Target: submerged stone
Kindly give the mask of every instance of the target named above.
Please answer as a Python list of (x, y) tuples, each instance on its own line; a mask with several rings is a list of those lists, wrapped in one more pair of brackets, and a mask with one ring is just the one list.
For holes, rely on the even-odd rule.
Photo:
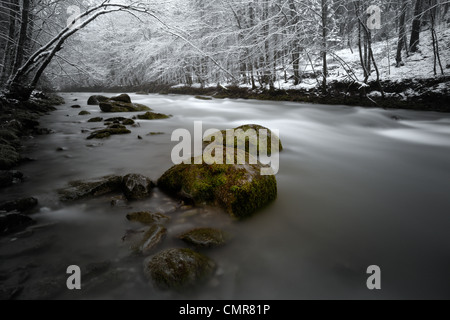
[(87, 139), (87, 140), (98, 139), (104, 139), (108, 138), (113, 135), (118, 135), (131, 134), (131, 131), (126, 128), (125, 126), (119, 125), (112, 125), (108, 127), (108, 128), (96, 131), (93, 132)]
[(196, 247), (203, 248), (213, 248), (222, 246), (226, 244), (227, 235), (222, 231), (217, 229), (207, 228), (201, 228), (195, 229), (190, 231), (183, 234), (178, 238), (187, 243)]
[(38, 205), (38, 201), (36, 198), (30, 197), (31, 198), (26, 198), (5, 202), (1, 204), (0, 205), (0, 211), (4, 211), (9, 212), (14, 211), (25, 212), (29, 211), (33, 209)]
[(96, 118), (93, 118), (87, 121), (90, 123), (98, 123), (103, 121), (103, 118), (99, 117), (94, 117)]
[(167, 119), (171, 117), (169, 116), (164, 114), (151, 112), (147, 112), (147, 113), (142, 115), (138, 115), (137, 118), (141, 120), (158, 120)]
[(149, 227), (138, 230), (129, 230), (126, 234), (122, 239), (123, 242), (127, 243), (129, 247), (134, 253), (146, 255), (150, 254), (152, 250), (153, 250), (163, 241), (167, 234), (167, 229), (160, 225), (155, 224)]
[(210, 258), (189, 249), (169, 249), (145, 260), (144, 265), (144, 271), (147, 278), (153, 282), (159, 289), (167, 289), (180, 290), (197, 285), (209, 279), (214, 273), (216, 269), (216, 264)]
[(21, 231), (37, 223), (34, 220), (27, 216), (20, 214), (12, 213), (14, 214), (9, 214), (4, 216), (0, 216), (0, 235), (6, 235), (12, 233)]
[(151, 109), (145, 105), (139, 104), (122, 102), (114, 101), (108, 101), (106, 102), (101, 102), (99, 106), (100, 106), (101, 111), (105, 112), (106, 113), (120, 113), (131, 112), (150, 111)]
[(70, 182), (68, 188), (57, 190), (61, 201), (75, 201), (93, 197), (103, 196), (104, 195), (115, 192), (120, 192), (122, 183), (122, 177), (118, 176), (109, 176), (85, 181), (78, 181)]
[(160, 224), (166, 222), (170, 220), (170, 217), (160, 213), (142, 212), (135, 212), (127, 215), (127, 219), (130, 221), (137, 222), (148, 225), (156, 224)]

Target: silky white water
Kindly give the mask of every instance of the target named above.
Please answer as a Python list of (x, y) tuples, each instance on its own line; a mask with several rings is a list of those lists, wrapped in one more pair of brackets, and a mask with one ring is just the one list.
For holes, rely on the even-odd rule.
[[(27, 141), (26, 156), (36, 159), (18, 168), (27, 177), (26, 182), (2, 191), (2, 200), (34, 195), (40, 200), (41, 211), (34, 218), (42, 228), (34, 229), (31, 236), (16, 239), (12, 236), (1, 238), (1, 272), (24, 272), (28, 275), (19, 298), (51, 298), (206, 299), (421, 298), (450, 298), (450, 115), (445, 114), (289, 103), (234, 100), (201, 101), (189, 96), (131, 95), (133, 102), (146, 104), (157, 112), (174, 115), (172, 119), (157, 121), (139, 121), (140, 128), (131, 128), (132, 134), (88, 141), (82, 131), (104, 127), (102, 123), (86, 123), (92, 117), (132, 116), (132, 114), (102, 114), (98, 107), (85, 105), (90, 93), (68, 93), (63, 95), (67, 103), (41, 119), (42, 126), (53, 130), (54, 134), (37, 137)], [(185, 246), (175, 237), (184, 231), (200, 226), (220, 227), (231, 233), (234, 239), (222, 249), (203, 251), (219, 264), (217, 273), (209, 282), (199, 288), (183, 293), (163, 292), (156, 289), (145, 279), (142, 269), (143, 257), (133, 256), (120, 240), (126, 231), (138, 227), (124, 219), (127, 213), (144, 209), (156, 211), (177, 203), (157, 190), (153, 199), (112, 208), (109, 196), (71, 204), (61, 204), (55, 191), (71, 181), (115, 174), (139, 173), (156, 180), (172, 166), (171, 153), (177, 142), (171, 142), (171, 133), (179, 127), (193, 131), (194, 121), (202, 121), (204, 129), (228, 129), (251, 123), (279, 130), (284, 149), (280, 156), (280, 171), (278, 175), (278, 200), (243, 223), (234, 221), (220, 210), (207, 208), (192, 216), (174, 212), (167, 239), (159, 249)], [(84, 267), (106, 261), (108, 267), (78, 293), (65, 290), (66, 267), (73, 264)], [(374, 292), (366, 289), (367, 267), (378, 264), (382, 271), (382, 290)], [(92, 116), (78, 116), (80, 110), (69, 107), (78, 103)], [(52, 279), (58, 283), (44, 288), (42, 283), (49, 283)], [(150, 131), (165, 134), (149, 136)]]

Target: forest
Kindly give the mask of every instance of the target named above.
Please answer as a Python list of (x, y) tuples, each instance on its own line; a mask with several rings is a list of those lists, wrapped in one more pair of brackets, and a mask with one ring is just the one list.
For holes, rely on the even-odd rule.
[[(445, 0), (391, 0), (387, 1), (323, 0), (224, 0), (115, 1), (1, 0), (0, 55), (1, 59), (0, 84), (14, 95), (28, 96), (29, 91), (37, 87), (62, 90), (77, 88), (145, 88), (157, 85), (178, 85), (203, 87), (222, 85), (242, 86), (253, 89), (293, 89), (317, 87), (326, 92), (328, 83), (334, 81), (355, 84), (360, 88), (372, 81), (379, 87), (379, 93), (385, 96), (381, 80), (402, 80), (406, 77), (432, 78), (445, 75), (448, 69), (450, 2)], [(396, 69), (407, 71), (396, 77)], [(424, 67), (420, 61), (428, 58)]]

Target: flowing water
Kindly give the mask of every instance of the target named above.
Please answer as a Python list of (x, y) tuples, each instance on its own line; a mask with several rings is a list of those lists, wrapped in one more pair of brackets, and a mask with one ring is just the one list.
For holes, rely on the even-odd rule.
[[(40, 212), (34, 216), (39, 225), (25, 233), (0, 239), (1, 273), (10, 275), (8, 282), (21, 284), (20, 298), (167, 299), (265, 299), (368, 298), (450, 298), (450, 116), (446, 114), (272, 102), (219, 100), (201, 101), (189, 96), (131, 95), (134, 102), (146, 104), (156, 111), (173, 115), (172, 119), (159, 121), (139, 121), (141, 128), (133, 128), (131, 135), (115, 136), (105, 140), (87, 141), (83, 130), (91, 130), (103, 124), (86, 123), (90, 117), (103, 116), (97, 106), (82, 105), (92, 116), (78, 116), (80, 109), (71, 109), (70, 105), (87, 102), (89, 94), (63, 94), (67, 104), (41, 119), (42, 126), (53, 130), (54, 134), (34, 138), (27, 142), (27, 156), (36, 160), (17, 168), (26, 175), (27, 181), (1, 192), (4, 199), (36, 195), (40, 202)], [(157, 180), (171, 165), (171, 152), (176, 143), (171, 141), (171, 133), (180, 127), (193, 131), (194, 121), (202, 121), (204, 129), (228, 129), (253, 122), (279, 131), (285, 148), (281, 155), (280, 171), (277, 176), (279, 191), (278, 200), (245, 222), (235, 222), (220, 210), (211, 208), (188, 212), (173, 212), (167, 239), (159, 249), (184, 246), (175, 236), (197, 226), (220, 227), (233, 235), (233, 240), (225, 247), (204, 252), (218, 263), (217, 274), (205, 286), (183, 293), (164, 292), (154, 288), (144, 277), (142, 265), (143, 257), (134, 256), (120, 240), (126, 231), (138, 227), (124, 219), (127, 213), (144, 209), (166, 211), (178, 203), (157, 191), (151, 200), (113, 207), (109, 196), (71, 204), (61, 204), (55, 191), (71, 181), (115, 174), (140, 173)], [(80, 293), (65, 290), (66, 268), (74, 263), (87, 273)], [(382, 291), (369, 291), (366, 286), (367, 268), (372, 265), (380, 265), (382, 273)], [(151, 131), (165, 134), (151, 136)], [(67, 148), (60, 153), (56, 148)]]

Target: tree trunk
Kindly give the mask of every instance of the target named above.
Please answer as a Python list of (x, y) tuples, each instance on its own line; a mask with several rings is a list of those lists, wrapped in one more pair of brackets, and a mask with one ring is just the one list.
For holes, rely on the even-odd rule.
[(292, 50), (292, 61), (294, 76), (294, 85), (297, 85), (301, 83), (300, 64), (300, 53), (299, 42), (296, 35), (297, 31), (297, 25), (299, 22), (299, 18), (296, 7), (294, 1), (295, 0), (290, 0), (289, 3), (290, 11), (292, 22), (292, 31), (294, 34), (295, 39), (294, 39), (291, 50)]
[(404, 65), (402, 58), (402, 50), (405, 44), (406, 29), (405, 26), (406, 14), (408, 2), (408, 0), (402, 0), (401, 11), (401, 13), (399, 19), (399, 34), (397, 51), (396, 62), (396, 67), (398, 68)]
[(11, 75), (12, 73), (12, 66), (14, 62), (14, 41), (16, 30), (16, 23), (18, 11), (18, 0), (11, 0), (9, 4), (9, 12), (8, 35), (5, 46), (3, 59), (2, 62), (3, 66), (0, 73), (0, 84), (4, 84)]
[(420, 41), (420, 36), (421, 26), (423, 14), (423, 0), (416, 0), (416, 3), (414, 13), (414, 18), (412, 26), (412, 30), (410, 44), (410, 52), (417, 52), (419, 43)]
[(30, 10), (30, 0), (23, 0), (22, 7), (21, 19), (21, 23), (19, 37), (16, 49), (15, 60), (13, 68), (13, 73), (15, 73), (22, 65), (25, 56), (25, 52), (28, 35), (29, 16)]
[(328, 75), (327, 54), (327, 44), (328, 28), (327, 24), (328, 16), (328, 7), (327, 0), (323, 0), (321, 1), (322, 9), (322, 38), (323, 44), (322, 42), (323, 49), (322, 53), (323, 63), (323, 79), (322, 88), (324, 93), (328, 92), (327, 91), (327, 79)]

